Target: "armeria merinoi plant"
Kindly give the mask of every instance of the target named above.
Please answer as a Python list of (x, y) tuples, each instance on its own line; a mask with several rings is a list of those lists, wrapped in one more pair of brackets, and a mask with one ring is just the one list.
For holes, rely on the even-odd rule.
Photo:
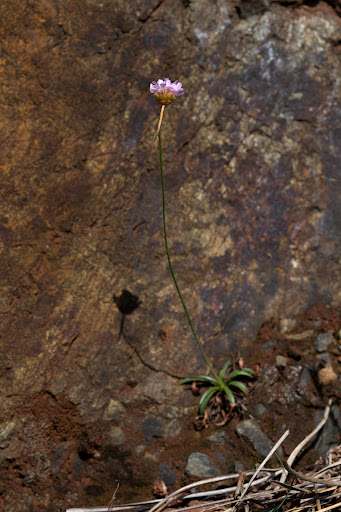
[(160, 164), (163, 213), (163, 229), (166, 253), (168, 261), (169, 269), (193, 335), (199, 349), (208, 367), (210, 375), (205, 375), (183, 379), (182, 384), (190, 383), (195, 384), (197, 382), (209, 388), (202, 395), (199, 402), (199, 414), (203, 415), (207, 406), (215, 395), (226, 398), (231, 408), (235, 405), (236, 400), (234, 394), (230, 388), (235, 388), (245, 394), (248, 392), (247, 386), (238, 379), (245, 377), (248, 378), (253, 378), (255, 371), (249, 368), (244, 368), (242, 363), (238, 369), (233, 369), (232, 364), (230, 359), (226, 362), (221, 371), (217, 373), (208, 358), (200, 341), (195, 329), (185, 302), (176, 279), (171, 262), (168, 244), (166, 224), (165, 197), (161, 134), (161, 128), (165, 107), (173, 102), (175, 98), (184, 94), (182, 83), (178, 81), (173, 82), (168, 78), (155, 81), (150, 84), (150, 91), (161, 106), (160, 116), (157, 131)]

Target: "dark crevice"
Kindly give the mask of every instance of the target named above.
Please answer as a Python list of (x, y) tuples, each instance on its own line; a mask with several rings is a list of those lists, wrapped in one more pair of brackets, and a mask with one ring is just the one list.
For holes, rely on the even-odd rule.
[(321, 2), (321, 4), (324, 3), (332, 7), (335, 12), (339, 17), (341, 14), (341, 6), (339, 5), (337, 0), (273, 0), (274, 1), (271, 3), (276, 3), (284, 7), (292, 7), (294, 8), (304, 6), (309, 7), (313, 7), (311, 8), (318, 6)]
[(139, 20), (140, 22), (144, 23), (148, 21), (153, 15), (161, 5), (161, 4), (165, 2), (167, 0), (160, 0), (160, 2), (153, 8), (151, 12), (145, 15), (140, 17)]
[(159, 373), (164, 373), (173, 378), (180, 380), (182, 380), (184, 377), (173, 374), (167, 371), (167, 370), (155, 368), (154, 366), (149, 363), (145, 361), (135, 346), (130, 341), (125, 335), (123, 331), (122, 333), (122, 337), (124, 340), (135, 353), (138, 358), (144, 366), (153, 371)]
[(314, 8), (320, 4), (324, 3), (332, 7), (338, 16), (341, 16), (341, 7), (336, 0), (271, 0), (273, 1), (265, 0), (240, 0), (238, 4), (235, 9), (240, 19), (245, 19), (251, 16), (256, 15), (260, 15), (269, 9), (272, 4), (277, 4), (283, 7), (287, 8), (291, 8), (295, 9), (304, 6)]
[(200, 123), (200, 124), (190, 137), (186, 140), (174, 154), (171, 160), (172, 161), (176, 158), (179, 153), (187, 146), (188, 146), (195, 137), (199, 131), (203, 124), (204, 123)]
[(170, 373), (167, 371), (162, 369), (158, 369), (153, 366), (145, 361), (137, 349), (124, 333), (124, 328), (126, 315), (130, 315), (140, 306), (141, 302), (139, 297), (124, 289), (120, 296), (113, 295), (113, 300), (115, 303), (122, 316), (121, 318), (118, 338), (118, 342), (122, 337), (124, 340), (135, 353), (142, 364), (151, 370), (155, 372), (162, 372), (176, 379), (181, 379), (184, 378)]
[(251, 16), (263, 14), (269, 7), (267, 0), (240, 0), (238, 5), (235, 8), (239, 18), (241, 19), (245, 19)]
[(315, 7), (319, 4), (321, 0), (280, 0), (275, 2), (285, 7), (289, 7), (293, 6), (294, 7), (299, 6), (303, 6), (304, 5), (310, 7)]

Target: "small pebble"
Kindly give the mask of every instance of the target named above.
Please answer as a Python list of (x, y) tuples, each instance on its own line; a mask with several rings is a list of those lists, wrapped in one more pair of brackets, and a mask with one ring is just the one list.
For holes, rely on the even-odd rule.
[(322, 353), (316, 356), (316, 359), (319, 361), (321, 361), (325, 364), (322, 366), (328, 366), (330, 367), (332, 363), (331, 362), (331, 357), (329, 353), (325, 352)]
[(218, 444), (223, 444), (227, 439), (227, 435), (225, 431), (217, 431), (219, 432), (215, 432), (208, 437), (207, 440)]
[[(324, 457), (329, 449), (334, 448), (338, 445), (340, 441), (341, 425), (341, 417), (340, 410), (337, 404), (333, 403), (331, 407), (329, 416), (326, 423), (323, 428), (321, 432), (317, 437), (317, 441), (314, 448), (317, 452), (319, 456)], [(315, 419), (315, 425), (317, 426), (322, 419), (324, 412), (324, 408), (319, 407), (316, 412)]]
[(107, 435), (110, 444), (118, 446), (118, 445), (122, 445), (125, 443), (126, 439), (123, 431), (121, 427), (117, 426), (112, 426)]
[(287, 363), (287, 359), (286, 357), (281, 355), (277, 355), (276, 358), (276, 367), (279, 369), (284, 369), (286, 367)]
[(240, 472), (244, 471), (245, 469), (244, 465), (241, 463), (237, 461), (236, 463), (235, 461), (234, 468), (235, 466), (235, 471), (239, 473)]
[(209, 457), (205, 454), (198, 452), (191, 454), (188, 458), (187, 465), (185, 471), (186, 476), (191, 477), (200, 477), (206, 478), (213, 477), (221, 475), (220, 471), (216, 468)]
[(263, 353), (265, 353), (272, 350), (272, 349), (276, 347), (276, 341), (275, 339), (271, 339), (262, 344), (261, 351)]
[(327, 350), (328, 346), (334, 342), (332, 341), (335, 341), (334, 337), (330, 334), (326, 333), (322, 334), (319, 334), (316, 339), (315, 344), (315, 350), (319, 353), (321, 353)]
[(172, 470), (169, 465), (165, 463), (161, 463), (159, 466), (158, 471), (158, 476), (159, 480), (161, 480), (167, 485), (174, 485), (176, 482), (176, 475)]
[(302, 390), (307, 387), (311, 379), (311, 371), (309, 367), (307, 365), (303, 370), (301, 374), (300, 379), (298, 385), (298, 389), (301, 390)]
[(255, 406), (255, 408), (254, 415), (258, 418), (265, 414), (267, 411), (266, 407), (261, 403), (260, 403)]
[(325, 367), (327, 368), (322, 368), (318, 373), (318, 380), (320, 384), (320, 385), (325, 386), (331, 385), (337, 381), (337, 376), (336, 374), (331, 367)]
[(291, 319), (289, 318), (285, 319), (285, 318), (280, 321), (280, 332), (283, 334), (291, 331), (295, 328), (297, 323), (295, 319)]

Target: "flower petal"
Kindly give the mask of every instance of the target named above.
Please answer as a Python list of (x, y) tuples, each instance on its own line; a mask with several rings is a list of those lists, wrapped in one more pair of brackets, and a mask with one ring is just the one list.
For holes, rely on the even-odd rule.
[(171, 103), (175, 98), (177, 96), (183, 95), (184, 91), (182, 87), (182, 83), (177, 80), (173, 83), (168, 77), (163, 79), (159, 79), (155, 82), (154, 80), (150, 85), (150, 92), (155, 95), (156, 100), (163, 105), (167, 105)]

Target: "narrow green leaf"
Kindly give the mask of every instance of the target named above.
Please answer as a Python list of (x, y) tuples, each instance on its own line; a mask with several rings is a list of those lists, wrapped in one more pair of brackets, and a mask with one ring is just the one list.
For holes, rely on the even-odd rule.
[(226, 395), (231, 405), (233, 405), (235, 403), (235, 399), (233, 394), (232, 392), (226, 384), (224, 383), (222, 387), (224, 389), (222, 389)]
[(246, 371), (253, 375), (256, 373), (255, 370), (254, 370), (250, 368), (244, 368), (241, 370)]
[(235, 370), (231, 372), (228, 376), (226, 380), (228, 383), (235, 378), (244, 377), (242, 376), (251, 378), (254, 376), (247, 371), (243, 369), (244, 370)]
[(223, 379), (229, 366), (231, 365), (231, 359), (228, 359), (224, 365), (222, 369), (219, 374), (219, 378), (222, 379)]
[(206, 408), (210, 400), (219, 390), (220, 389), (216, 386), (205, 391), (205, 393), (201, 396), (198, 407), (200, 416), (201, 415), (203, 415)]
[(193, 378), (186, 378), (181, 380), (181, 384), (187, 384), (192, 382), (196, 380)]
[(217, 380), (210, 376), (196, 376), (198, 377), (186, 378), (181, 381), (181, 384), (185, 384), (193, 382), (207, 382), (213, 384), (218, 384)]
[(229, 386), (233, 386), (241, 390), (244, 394), (248, 394), (248, 389), (245, 384), (241, 383), (243, 382), (235, 381), (231, 381), (230, 383), (229, 381)]

